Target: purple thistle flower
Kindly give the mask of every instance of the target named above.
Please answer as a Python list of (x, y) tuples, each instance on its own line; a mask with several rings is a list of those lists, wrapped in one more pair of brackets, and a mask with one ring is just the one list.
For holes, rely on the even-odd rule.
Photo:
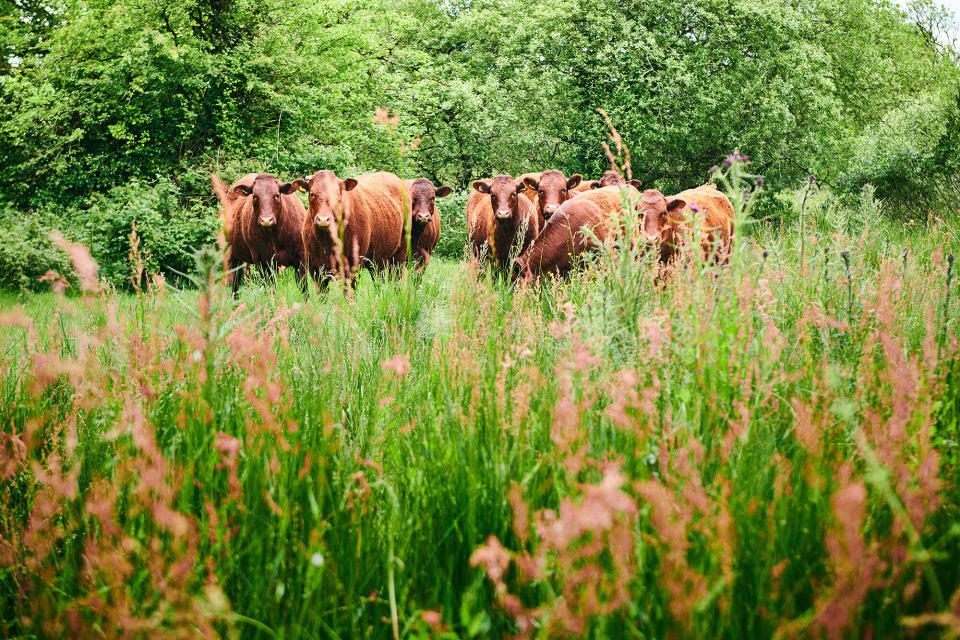
[(734, 159), (733, 155), (731, 155), (724, 159), (723, 163), (724, 167), (729, 167), (733, 164)]
[(719, 169), (718, 165), (714, 164), (710, 169), (710, 173), (716, 173)]
[(700, 209), (696, 203), (691, 203), (689, 206), (690, 210), (694, 212), (698, 212), (701, 210)]
[(816, 181), (816, 177), (812, 174), (811, 173), (808, 177), (808, 179), (810, 182), (814, 182)]
[(756, 181), (756, 185), (759, 187), (762, 187), (764, 183), (764, 181), (762, 177), (758, 177)]

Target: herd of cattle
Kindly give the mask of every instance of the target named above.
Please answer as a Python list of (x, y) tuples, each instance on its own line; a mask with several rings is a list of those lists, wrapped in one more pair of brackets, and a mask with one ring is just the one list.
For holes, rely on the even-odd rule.
[[(266, 270), (282, 266), (295, 268), (304, 280), (307, 272), (320, 283), (338, 275), (349, 278), (363, 263), (382, 268), (407, 262), (406, 224), (410, 224), (411, 257), (425, 267), (440, 236), (440, 220), (434, 200), (451, 194), (450, 186), (436, 187), (429, 179), (404, 180), (386, 171), (344, 179), (325, 169), (305, 178), (283, 183), (270, 174), (247, 174), (229, 186), (215, 175), (210, 176), (219, 200), (230, 247), (229, 260), (236, 293), (244, 263)], [(702, 250), (717, 260), (725, 260), (733, 234), (733, 208), (726, 196), (709, 184), (668, 197), (653, 188), (640, 192), (638, 180), (625, 181), (616, 171), (607, 171), (599, 181), (584, 181), (579, 173), (568, 177), (556, 169), (513, 177), (505, 175), (473, 182), (465, 210), (471, 249), (477, 258), (489, 257), (497, 267), (529, 278), (545, 273), (567, 273), (581, 254), (597, 249), (623, 220), (635, 219), (638, 238), (659, 245), (660, 261), (668, 262), (688, 236), (695, 221), (700, 225)], [(307, 192), (307, 210), (295, 192)], [(637, 217), (623, 215), (625, 204)]]

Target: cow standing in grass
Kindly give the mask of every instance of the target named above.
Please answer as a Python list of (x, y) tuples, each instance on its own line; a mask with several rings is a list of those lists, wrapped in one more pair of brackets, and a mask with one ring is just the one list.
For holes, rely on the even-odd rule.
[(324, 282), (330, 277), (340, 274), (348, 280), (352, 280), (358, 267), (365, 263), (382, 268), (392, 262), (400, 249), (406, 215), (402, 206), (404, 183), (400, 178), (390, 172), (380, 172), (344, 179), (339, 179), (333, 171), (321, 170), (311, 176), (294, 182), (294, 186), (307, 192), (309, 211), (302, 224), (301, 231), (307, 266), (318, 282)]
[[(406, 198), (410, 225), (410, 244), (413, 260), (419, 263), (421, 269), (426, 267), (430, 260), (432, 252), (438, 243), (441, 227), (441, 220), (435, 204), (436, 199), (448, 196), (453, 191), (447, 186), (435, 187), (431, 181), (425, 178), (405, 181), (407, 192)], [(407, 246), (405, 236), (394, 260), (398, 265), (407, 261)]]
[(304, 249), (300, 231), (305, 215), (303, 204), (294, 194), (296, 188), (290, 183), (282, 183), (271, 174), (247, 174), (229, 187), (217, 175), (211, 174), (211, 181), (222, 207), (222, 215), (229, 245), (228, 263), (231, 270), (233, 292), (235, 296), (241, 283), (243, 264), (253, 265), (268, 274), (280, 266), (294, 267), (301, 279), (304, 275)]
[(695, 225), (700, 225), (702, 231), (701, 248), (703, 257), (725, 264), (729, 257), (734, 229), (734, 213), (732, 205), (728, 198), (710, 183), (669, 197), (656, 190), (644, 190), (641, 202), (643, 234), (647, 241), (658, 244), (661, 263), (666, 263), (675, 257), (680, 247), (688, 241)]
[(484, 245), (488, 246), (490, 255), (497, 267), (506, 268), (510, 262), (511, 252), (523, 253), (540, 231), (537, 216), (529, 199), (521, 195), (525, 185), (516, 181), (509, 175), (499, 175), (491, 180), (475, 180), (467, 205), (467, 219), (471, 242), (476, 256), (482, 255)]
[(625, 197), (629, 203), (638, 200), (639, 192), (629, 185), (600, 188), (585, 192), (566, 202), (551, 216), (543, 230), (529, 249), (515, 261), (515, 270), (528, 278), (547, 273), (564, 274), (572, 269), (578, 257), (587, 252), (597, 250), (615, 228), (616, 215), (622, 213)]

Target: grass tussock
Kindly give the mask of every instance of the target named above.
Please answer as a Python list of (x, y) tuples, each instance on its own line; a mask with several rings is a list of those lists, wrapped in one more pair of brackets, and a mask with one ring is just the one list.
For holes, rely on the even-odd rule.
[(475, 263), (434, 261), (426, 271), (385, 278), (362, 273), (356, 289), (302, 293), (288, 270), (270, 288), (254, 282), (233, 302), (210, 255), (202, 259), (197, 290), (177, 291), (156, 277), (136, 296), (116, 295), (97, 283), (88, 254), (61, 239), (82, 277), (83, 295), (46, 294), (4, 303), (0, 315), (0, 628), (5, 636), (84, 637), (486, 637), (875, 637), (960, 634), (958, 439), (960, 384), (957, 283), (952, 256), (960, 250), (958, 230), (943, 221), (913, 232), (873, 220), (810, 233), (810, 220), (780, 230), (748, 223), (753, 186), (735, 167), (723, 175), (740, 217), (730, 265), (717, 266), (692, 249), (666, 270), (632, 237), (610, 241), (603, 256), (570, 280), (514, 285)]

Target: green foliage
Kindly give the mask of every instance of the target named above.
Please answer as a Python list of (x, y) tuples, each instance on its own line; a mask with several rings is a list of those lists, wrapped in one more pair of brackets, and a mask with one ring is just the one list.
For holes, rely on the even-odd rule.
[[(708, 168), (736, 147), (753, 157), (773, 188), (792, 187), (810, 171), (832, 184), (842, 179), (855, 196), (864, 182), (874, 183), (881, 198), (900, 197), (918, 181), (914, 160), (933, 181), (957, 175), (956, 108), (948, 105), (960, 72), (949, 56), (890, 5), (868, 0), (772, 3), (753, 0), (672, 2), (668, 0), (529, 3), (518, 0), (483, 2), (295, 0), (206, 2), (182, 0), (155, 6), (134, 0), (69, 0), (57, 8), (18, 2), (0, 38), (15, 63), (0, 68), (0, 198), (27, 208), (46, 202), (68, 207), (133, 179), (181, 178), (231, 166), (227, 180), (253, 169), (298, 176), (324, 167), (348, 174), (382, 169), (423, 176), (463, 189), (472, 178), (552, 167), (596, 177), (608, 164), (600, 145), (609, 133), (597, 109), (606, 109), (632, 152), (633, 172), (649, 186), (676, 191), (706, 179)], [(918, 137), (907, 141), (890, 134), (890, 122), (900, 122)], [(377, 106), (400, 118), (395, 126), (373, 122)], [(190, 194), (208, 193), (199, 180)], [(946, 163), (930, 174), (934, 157)]]
[(73, 281), (73, 272), (67, 256), (50, 241), (48, 228), (34, 215), (27, 215), (9, 208), (0, 211), (0, 287), (5, 288), (40, 291), (49, 289), (50, 285), (40, 282), (40, 278), (51, 270)]
[(888, 112), (880, 122), (867, 128), (855, 143), (853, 160), (845, 179), (845, 186), (852, 191), (870, 183), (876, 190), (877, 196), (886, 201), (895, 212), (908, 216), (925, 217), (928, 211), (956, 208), (960, 197), (960, 84), (953, 91), (921, 95)]
[(466, 221), (466, 202), (470, 191), (458, 192), (454, 191), (450, 196), (436, 199), (436, 207), (441, 219), (441, 234), (433, 255), (444, 258), (455, 260), (459, 260), (463, 258), (468, 239)]
[(87, 245), (100, 268), (100, 274), (115, 286), (122, 288), (129, 287), (132, 274), (130, 256), (131, 242), (130, 235), (135, 223), (143, 265), (148, 273), (161, 273), (172, 279), (178, 278), (178, 272), (184, 274), (191, 273), (193, 264), (191, 256), (194, 250), (212, 243), (220, 222), (215, 212), (207, 207), (184, 208), (176, 185), (164, 178), (152, 185), (138, 180), (133, 180), (102, 195), (95, 195), (86, 209), (69, 213), (69, 226), (75, 230), (74, 238)]

